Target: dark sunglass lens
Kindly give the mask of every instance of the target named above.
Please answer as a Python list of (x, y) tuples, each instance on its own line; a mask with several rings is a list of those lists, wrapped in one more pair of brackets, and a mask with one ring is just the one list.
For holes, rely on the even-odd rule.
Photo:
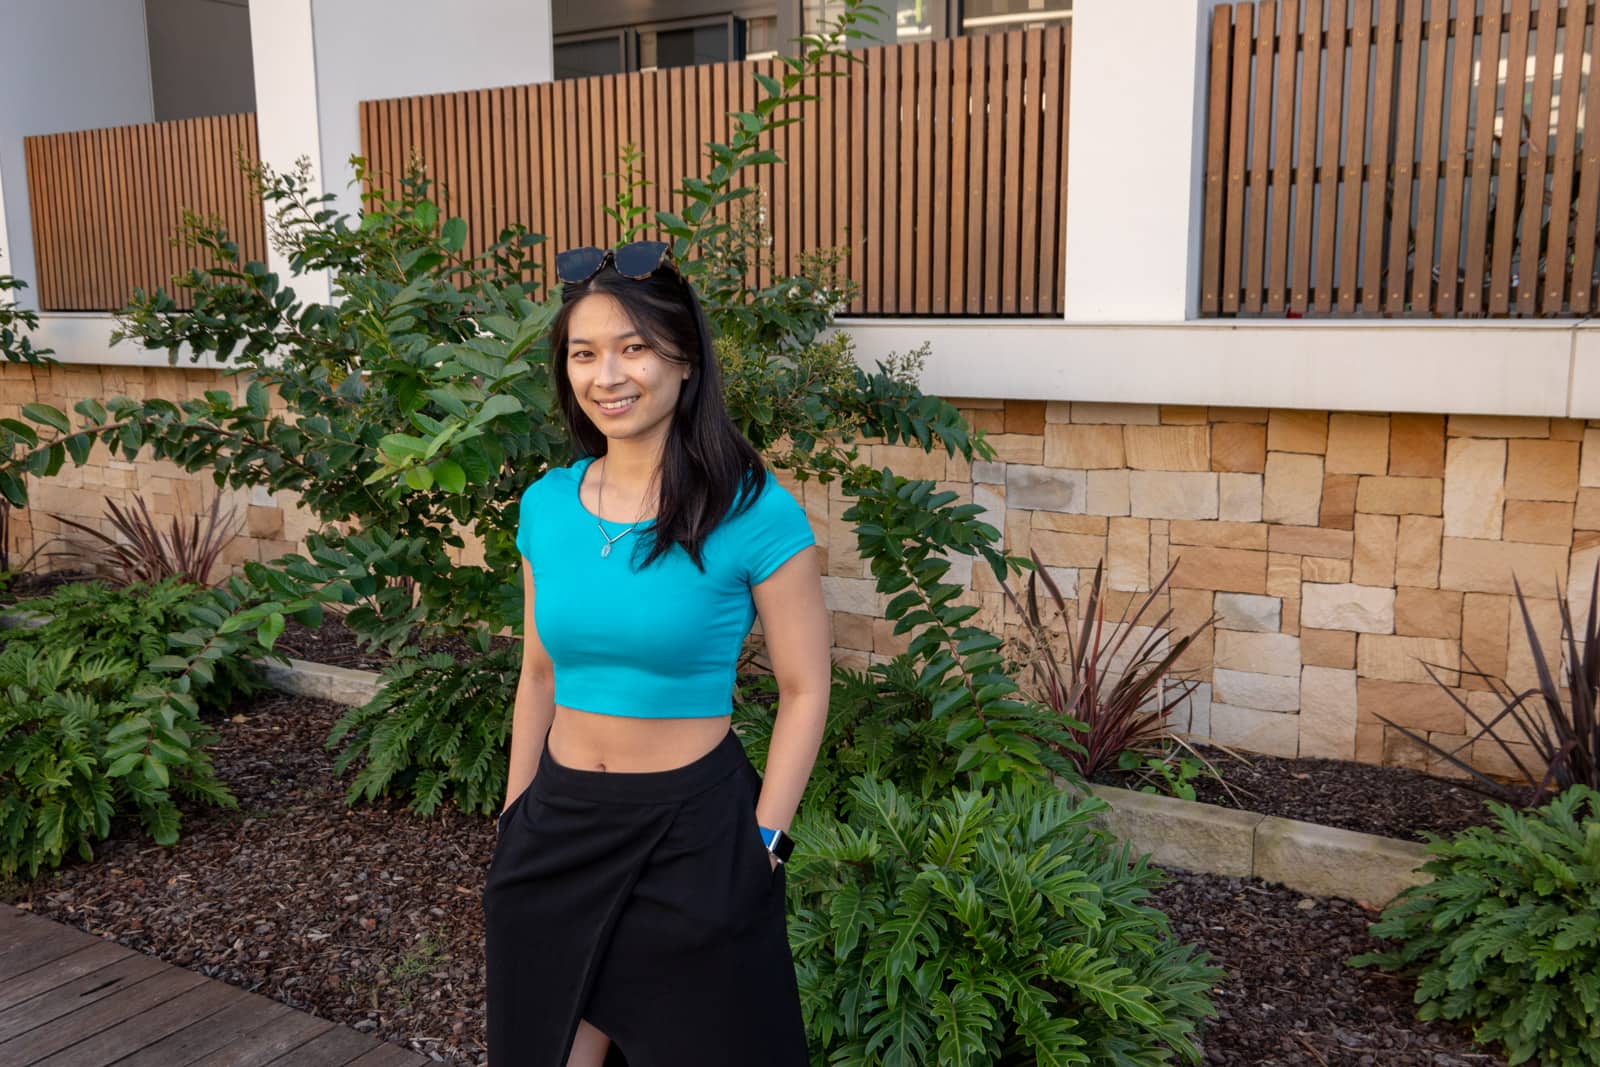
[(623, 245), (615, 251), (614, 258), (616, 268), (619, 274), (636, 280), (647, 277), (661, 266), (669, 247), (668, 243), (659, 241), (640, 241)]
[(605, 256), (605, 250), (590, 246), (586, 246), (557, 253), (556, 262), (557, 277), (563, 283), (577, 283), (585, 281), (599, 270)]

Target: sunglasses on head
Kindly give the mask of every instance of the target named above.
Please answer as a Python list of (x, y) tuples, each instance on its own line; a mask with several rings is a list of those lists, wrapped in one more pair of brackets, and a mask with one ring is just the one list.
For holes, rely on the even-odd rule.
[(672, 267), (669, 243), (660, 241), (638, 241), (622, 245), (614, 249), (601, 249), (590, 245), (559, 252), (556, 257), (556, 273), (559, 281), (568, 284), (575, 284), (587, 281), (610, 263), (621, 276), (634, 280), (642, 280), (664, 266)]

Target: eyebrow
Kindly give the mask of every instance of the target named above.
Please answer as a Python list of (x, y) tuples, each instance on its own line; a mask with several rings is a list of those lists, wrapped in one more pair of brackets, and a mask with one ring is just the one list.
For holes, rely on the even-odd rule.
[[(621, 341), (630, 338), (644, 339), (642, 335), (636, 331), (629, 332), (616, 335), (612, 340), (617, 341)], [(569, 337), (568, 343), (569, 347), (573, 345), (590, 345), (596, 342), (581, 338)]]

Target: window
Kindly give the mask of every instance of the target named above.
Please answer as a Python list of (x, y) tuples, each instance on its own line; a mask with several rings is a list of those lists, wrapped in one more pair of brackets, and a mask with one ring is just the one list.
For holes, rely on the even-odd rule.
[(554, 45), (554, 75), (556, 79), (577, 78), (622, 73), (632, 68), (629, 59), (631, 30), (618, 30), (599, 34), (589, 34), (556, 41)]
[(639, 44), (638, 70), (663, 69), (732, 61), (742, 54), (741, 20), (727, 16), (717, 19), (686, 24), (642, 27), (638, 30)]
[(744, 59), (765, 59), (775, 57), (779, 52), (779, 45), (776, 15), (769, 15), (744, 19), (745, 46)]
[[(936, 27), (942, 23), (941, 13), (947, 0), (876, 0), (876, 6), (887, 12), (892, 12), (896, 41), (903, 42), (932, 39), (937, 36)], [(842, 0), (803, 0), (802, 23), (805, 33), (815, 33), (819, 31), (824, 20), (832, 22), (842, 14), (845, 6)]]
[(967, 35), (978, 35), (1059, 25), (1070, 18), (1072, 0), (962, 0), (962, 34)]

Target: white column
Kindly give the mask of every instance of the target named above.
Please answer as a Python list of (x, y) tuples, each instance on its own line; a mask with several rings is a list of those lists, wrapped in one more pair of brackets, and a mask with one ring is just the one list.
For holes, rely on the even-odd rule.
[[(289, 170), (301, 156), (311, 160), (311, 196), (320, 195), (324, 190), (319, 121), (312, 0), (274, 0), (270, 3), (252, 3), (249, 9), (260, 159), (278, 172)], [(267, 265), (305, 301), (328, 302), (332, 288), (325, 271), (292, 277), (287, 257), (269, 246)]]
[[(3, 172), (3, 168), (0, 168), (0, 275), (7, 275), (12, 274), (11, 262), (7, 229)], [(17, 294), (11, 293), (8, 298), (15, 301)], [(9, 299), (6, 297), (0, 297), (0, 299)]]
[(1197, 304), (1206, 93), (1206, 53), (1213, 0), (1074, 0), (1072, 22), (1065, 276), (1066, 320), (1080, 322), (1171, 322), (1193, 317)]

